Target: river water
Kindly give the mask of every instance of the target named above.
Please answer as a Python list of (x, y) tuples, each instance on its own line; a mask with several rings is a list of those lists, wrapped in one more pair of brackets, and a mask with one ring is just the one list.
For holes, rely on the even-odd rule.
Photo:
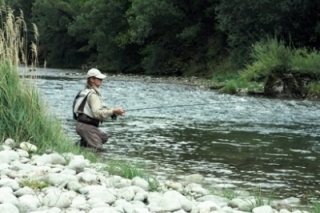
[[(320, 197), (320, 126), (319, 119), (320, 111), (319, 102), (303, 100), (285, 100), (238, 96), (220, 94), (216, 92), (187, 86), (162, 83), (149, 83), (145, 81), (133, 81), (111, 80), (107, 78), (102, 85), (102, 96), (110, 106), (121, 106), (128, 110), (125, 117), (118, 118), (115, 122), (111, 119), (101, 124), (101, 129), (107, 132), (110, 136), (109, 142), (105, 146), (108, 150), (105, 158), (126, 160), (138, 164), (142, 164), (146, 171), (155, 176), (160, 180), (169, 179), (180, 181), (187, 175), (200, 174), (204, 176), (207, 184), (211, 187), (220, 188), (258, 188), (268, 193), (272, 191), (275, 197), (284, 198), (291, 196), (303, 198)], [(73, 98), (78, 91), (84, 88), (85, 76), (72, 76), (66, 75), (71, 70), (47, 69), (43, 70), (39, 69), (31, 75), (48, 76), (44, 78), (37, 78), (35, 82), (44, 98), (52, 108), (52, 112), (62, 119), (66, 131), (76, 142), (79, 138), (75, 133), (71, 110)], [(133, 109), (160, 107), (153, 109), (135, 110)], [(24, 69), (21, 73), (30, 74)], [(172, 107), (176, 105), (186, 105), (188, 106)]]

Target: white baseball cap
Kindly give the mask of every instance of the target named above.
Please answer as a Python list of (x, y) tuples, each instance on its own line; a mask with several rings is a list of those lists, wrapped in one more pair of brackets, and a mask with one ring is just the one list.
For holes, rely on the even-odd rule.
[(87, 78), (94, 77), (99, 79), (103, 79), (106, 78), (106, 75), (102, 74), (99, 70), (95, 68), (91, 68), (87, 73)]

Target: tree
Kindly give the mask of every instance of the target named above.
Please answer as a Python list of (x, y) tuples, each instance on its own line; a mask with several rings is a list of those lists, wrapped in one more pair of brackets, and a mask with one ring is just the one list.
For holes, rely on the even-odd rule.
[(320, 39), (316, 26), (319, 26), (319, 13), (320, 5), (319, 1), (307, 0), (285, 0), (281, 1), (275, 0), (258, 0), (254, 1), (250, 0), (235, 0), (231, 1), (227, 0), (221, 0), (221, 2), (217, 8), (217, 17), (220, 24), (220, 29), (228, 34), (228, 43), (231, 47), (231, 59), (237, 67), (241, 67), (248, 62), (248, 52), (252, 45), (253, 44), (269, 36), (273, 36), (275, 35), (283, 39), (288, 43), (292, 43), (297, 46), (307, 46), (311, 48), (315, 47), (318, 48)]
[(76, 16), (75, 20), (69, 27), (69, 31), (70, 35), (74, 36), (78, 42), (82, 42), (84, 45), (78, 49), (81, 53), (92, 54), (88, 60), (89, 64), (93, 63), (106, 70), (117, 72), (123, 72), (136, 70), (139, 63), (139, 58), (137, 55), (138, 49), (137, 45), (132, 44), (122, 45), (120, 41), (121, 37), (128, 27), (128, 23), (125, 14), (130, 5), (130, 3), (126, 0), (91, 0), (82, 5), (81, 12), (80, 14)]
[(212, 46), (211, 38), (215, 36), (217, 32), (215, 28), (215, 15), (212, 11), (218, 1), (212, 0), (187, 1), (177, 0), (132, 0), (132, 5), (127, 14), (130, 28), (127, 33), (127, 41), (141, 45), (142, 66), (148, 73), (169, 74), (181, 74), (185, 72), (190, 64), (194, 62), (199, 63), (206, 63), (206, 55)]
[(40, 45), (44, 46), (49, 50), (48, 59), (48, 65), (56, 67), (76, 67), (80, 68), (81, 55), (77, 51), (77, 47), (80, 45), (74, 40), (76, 39), (68, 34), (68, 27), (71, 22), (74, 21), (74, 17), (75, 11), (71, 4), (69, 4), (73, 1), (51, 0), (35, 0), (32, 10), (33, 20), (38, 27), (40, 36)]

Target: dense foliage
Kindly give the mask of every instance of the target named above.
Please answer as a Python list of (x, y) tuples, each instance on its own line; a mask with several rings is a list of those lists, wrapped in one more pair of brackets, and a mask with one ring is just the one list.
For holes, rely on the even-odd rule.
[(196, 75), (209, 76), (218, 70), (236, 70), (245, 66), (250, 60), (250, 48), (254, 44), (267, 36), (276, 36), (292, 46), (318, 50), (320, 43), (320, 2), (312, 0), (199, 0), (195, 1), (169, 0), (26, 0), (6, 0), (7, 4), (18, 11), (18, 7), (23, 10), (28, 24), (34, 23), (38, 26), (40, 35), (40, 58), (46, 59), (48, 66), (54, 67), (85, 68), (91, 66), (96, 66), (106, 71), (121, 72), (180, 75)]

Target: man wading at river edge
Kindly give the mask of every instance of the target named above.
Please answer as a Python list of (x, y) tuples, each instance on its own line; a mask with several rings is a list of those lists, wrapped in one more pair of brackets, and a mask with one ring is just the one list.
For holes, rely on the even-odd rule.
[(98, 128), (100, 123), (105, 119), (109, 117), (120, 115), (121, 116), (125, 116), (125, 110), (121, 108), (110, 108), (103, 102), (101, 97), (100, 88), (102, 81), (106, 76), (101, 73), (98, 69), (92, 68), (87, 73), (87, 82), (84, 90), (80, 91), (74, 101), (73, 108), (74, 115), (77, 120), (76, 127), (76, 131), (81, 137), (80, 145), (84, 147), (89, 147), (94, 149), (97, 151), (104, 151), (103, 144), (107, 142), (108, 138), (107, 134), (103, 132)]

